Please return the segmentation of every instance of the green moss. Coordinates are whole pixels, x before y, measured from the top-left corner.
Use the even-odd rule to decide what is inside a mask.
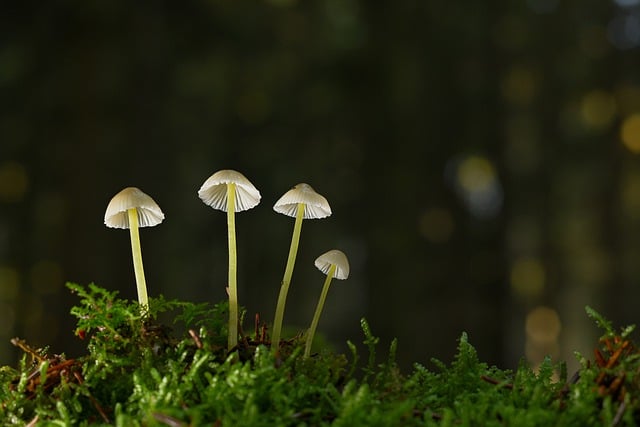
[[[147,313],[139,312],[141,307],[95,285],[68,287],[80,297],[80,304],[71,310],[78,320],[76,334],[87,342],[87,354],[77,360],[31,348],[23,341],[13,340],[25,353],[18,367],[0,367],[0,420],[2,425],[43,425],[191,426],[202,425],[231,426],[501,426],[505,425],[530,426],[564,425],[568,426],[637,425],[639,417],[640,354],[629,339],[632,327],[616,332],[608,321],[588,307],[587,312],[604,331],[592,362],[580,355],[581,369],[568,380],[565,366],[548,359],[535,371],[523,361],[515,372],[482,364],[464,332],[459,340],[456,358],[449,366],[434,359],[434,370],[417,363],[409,374],[402,373],[395,362],[397,343],[394,339],[382,363],[376,362],[379,342],[364,319],[362,325],[366,355],[360,355],[354,344],[349,342],[350,356],[324,351],[304,359],[304,337],[290,339],[277,356],[269,350],[268,337],[259,326],[252,337],[241,333],[237,349],[227,352],[227,303],[208,305],[151,298]],[[186,332],[181,337],[157,320],[161,313],[170,314]],[[366,363],[359,368],[360,358]]]

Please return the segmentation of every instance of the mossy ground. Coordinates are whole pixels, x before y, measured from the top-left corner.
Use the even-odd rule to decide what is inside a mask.
[[[417,363],[410,374],[401,373],[395,363],[395,340],[379,364],[376,354],[378,340],[362,320],[366,353],[361,367],[355,344],[349,343],[349,356],[323,351],[308,358],[303,357],[304,338],[296,337],[284,343],[276,356],[269,346],[268,332],[258,321],[250,335],[242,332],[237,350],[227,353],[227,304],[210,305],[151,299],[148,312],[141,312],[138,304],[119,299],[116,294],[95,286],[68,285],[82,300],[71,312],[79,319],[76,334],[87,342],[87,355],[74,359],[31,348],[23,340],[12,340],[26,352],[18,368],[1,367],[0,420],[2,425],[72,426],[77,425],[155,426],[493,426],[596,426],[637,425],[640,421],[640,354],[629,338],[632,326],[617,332],[603,317],[588,308],[588,313],[604,331],[591,361],[580,355],[581,369],[569,378],[563,365],[547,360],[535,371],[523,361],[515,373],[482,364],[464,333],[459,340],[457,356],[450,365],[434,360],[432,370]],[[182,337],[174,336],[172,329],[156,320],[161,312],[170,312],[185,331]]]

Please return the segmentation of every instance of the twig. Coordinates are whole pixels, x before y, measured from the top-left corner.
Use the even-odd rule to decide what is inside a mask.
[[[622,417],[623,416],[626,409],[626,404],[623,400],[623,402],[621,402],[619,406],[615,416],[613,420],[612,419],[611,427],[615,427],[621,421]]]
[[[153,414],[153,418],[157,421],[161,423],[165,424],[171,427],[182,427],[186,424],[177,419],[161,413],[154,412]]]
[[[93,397],[89,391],[87,391],[87,395],[98,412],[101,416],[104,421],[108,424],[110,424],[110,420],[97,400]],[[74,372],[74,375],[80,385],[84,383],[82,376],[79,372]]]
[[[193,329],[189,329],[188,332],[191,337],[195,343],[197,348],[200,349],[202,349],[203,348],[202,343],[198,335]]]
[[[481,379],[491,384],[495,385],[499,385],[505,388],[509,389],[513,389],[513,384],[509,383],[504,383],[498,380],[482,374]]]

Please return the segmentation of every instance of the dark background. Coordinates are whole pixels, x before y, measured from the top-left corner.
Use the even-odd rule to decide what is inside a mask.
[[[0,30],[0,364],[14,363],[19,353],[8,342],[15,335],[57,353],[80,354],[83,346],[72,334],[74,320],[67,312],[78,300],[64,288],[64,282],[95,283],[136,299],[128,232],[105,228],[102,216],[111,197],[126,186],[137,186],[154,198],[167,216],[164,224],[140,230],[149,294],[200,302],[225,299],[227,252],[225,215],[202,204],[196,192],[207,177],[219,169],[235,169],[246,175],[263,194],[262,204],[237,216],[239,302],[271,323],[294,221],[271,210],[274,202],[293,185],[306,181],[329,200],[334,214],[327,219],[305,221],[285,317],[291,334],[309,325],[324,277],[312,264],[317,256],[333,247],[345,251],[352,265],[349,280],[334,282],[318,329],[340,350],[348,339],[360,344],[359,318],[366,317],[386,348],[393,337],[399,337],[399,359],[403,367],[435,357],[450,360],[461,332],[466,330],[484,361],[514,368],[522,355],[536,365],[545,354],[574,363],[573,349],[589,355],[598,332],[583,310],[589,304],[620,325],[637,322],[640,268],[640,0],[409,1],[321,0],[134,2],[68,0],[43,3],[13,2],[2,5]]]

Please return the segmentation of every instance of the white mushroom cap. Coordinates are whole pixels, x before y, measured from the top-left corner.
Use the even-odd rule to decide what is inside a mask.
[[[147,227],[154,226],[161,223],[164,219],[164,215],[157,203],[149,196],[136,187],[127,187],[114,196],[109,203],[106,210],[104,218],[104,222],[107,227],[127,229],[130,227],[127,211],[132,208],[136,208],[138,217],[139,227]]]
[[[333,249],[319,256],[315,261],[315,266],[325,274],[328,274],[332,265],[335,265],[336,267],[333,277],[337,279],[343,280],[348,278],[350,269],[347,257],[342,251]]]
[[[273,208],[276,212],[284,214],[291,217],[297,217],[297,206],[299,202],[305,204],[303,219],[318,219],[327,217],[332,214],[328,201],[323,196],[319,194],[309,185],[305,183],[300,183],[283,195],[275,204]]]
[[[224,211],[228,211],[227,194],[227,184],[232,183],[236,185],[235,200],[235,212],[241,212],[252,208],[259,204],[261,197],[260,193],[250,181],[245,176],[238,172],[233,170],[220,170],[207,179],[197,193],[204,203],[215,209]]]

